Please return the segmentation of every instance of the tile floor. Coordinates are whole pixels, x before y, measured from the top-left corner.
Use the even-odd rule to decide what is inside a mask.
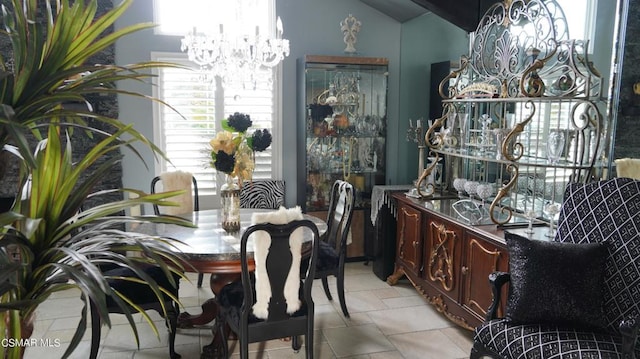
[[[390,286],[375,276],[370,266],[366,266],[361,262],[347,263],[345,281],[347,306],[352,317],[348,319],[342,315],[335,291],[335,280],[330,286],[336,299],[332,302],[328,301],[323,291],[319,280],[315,282],[313,292],[316,305],[315,326],[315,358],[394,359],[398,358],[441,359],[452,359],[467,358],[472,344],[471,332],[459,328],[447,320],[422,298],[405,279],[397,285]],[[48,339],[52,342],[59,341],[62,345],[45,347],[29,347],[24,358],[61,358],[77,326],[81,304],[77,291],[66,291],[53,296],[39,307],[37,314],[37,320],[32,338]],[[103,327],[99,359],[116,358],[168,358],[167,335],[162,319],[150,311],[161,335],[159,340],[139,314],[135,318],[139,323],[140,347],[138,351],[133,334],[124,315],[112,315],[112,328]],[[184,359],[200,358],[201,347],[212,341],[210,328],[179,329],[176,338],[176,350]],[[255,358],[304,358],[304,347],[297,355],[291,350],[290,343],[277,340],[264,343],[250,344],[250,357]],[[211,297],[210,289],[196,289],[194,274],[191,283],[181,283],[180,296],[183,304],[191,313],[198,313],[202,302]],[[78,348],[74,351],[72,358],[88,359],[90,336],[89,329]],[[232,342],[229,349],[234,351],[232,358],[239,357],[237,346]]]

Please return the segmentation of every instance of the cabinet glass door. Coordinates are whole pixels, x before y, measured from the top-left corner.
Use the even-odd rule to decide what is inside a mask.
[[[372,186],[385,183],[385,142],[387,122],[386,114],[387,104],[387,60],[379,58],[366,58],[323,56],[306,56],[305,61],[304,85],[305,95],[305,150],[306,163],[304,176],[305,180],[305,205],[307,211],[327,210],[331,185],[338,179],[349,181],[356,190],[356,208],[369,208]]]

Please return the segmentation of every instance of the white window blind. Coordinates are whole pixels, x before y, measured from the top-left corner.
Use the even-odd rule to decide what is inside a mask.
[[[156,130],[155,141],[163,150],[171,163],[160,159],[159,172],[181,170],[193,173],[197,180],[202,208],[219,208],[218,185],[224,177],[218,176],[209,163],[209,142],[220,128],[222,119],[235,112],[242,112],[250,115],[253,122],[249,132],[256,129],[268,129],[276,140],[273,129],[274,113],[274,97],[273,84],[267,79],[273,76],[271,69],[263,69],[265,80],[257,83],[255,89],[245,89],[227,84],[224,88],[202,80],[199,71],[171,68],[163,68],[158,70],[157,84],[154,95],[174,108],[155,103]],[[263,152],[257,152],[255,157],[256,167],[253,175],[254,179],[273,178],[272,167],[272,144],[270,148]],[[189,64],[185,54],[153,54],[153,60]]]

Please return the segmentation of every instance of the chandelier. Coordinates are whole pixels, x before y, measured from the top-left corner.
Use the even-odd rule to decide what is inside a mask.
[[[290,54],[289,40],[283,38],[283,25],[279,16],[276,22],[276,31],[275,38],[264,36],[260,33],[260,28],[256,26],[254,35],[229,33],[224,32],[224,25],[219,25],[219,32],[214,34],[206,33],[198,33],[196,28],[182,39],[181,50],[187,52],[188,58],[200,67],[202,78],[206,81],[214,81],[216,77],[220,77],[223,84],[241,82],[244,88],[250,83],[255,89],[258,81],[264,78],[271,83],[271,71],[264,71],[275,66]]]

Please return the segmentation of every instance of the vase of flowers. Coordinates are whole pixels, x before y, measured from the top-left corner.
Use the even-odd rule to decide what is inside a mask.
[[[228,232],[237,232],[240,228],[240,191],[243,181],[251,179],[255,165],[254,160],[256,152],[264,151],[271,145],[272,137],[268,129],[256,130],[249,134],[248,130],[253,125],[249,115],[236,112],[221,122],[223,131],[218,132],[210,142],[211,149],[210,153],[211,157],[210,165],[217,170],[226,174],[226,181],[221,188],[222,228]]]

